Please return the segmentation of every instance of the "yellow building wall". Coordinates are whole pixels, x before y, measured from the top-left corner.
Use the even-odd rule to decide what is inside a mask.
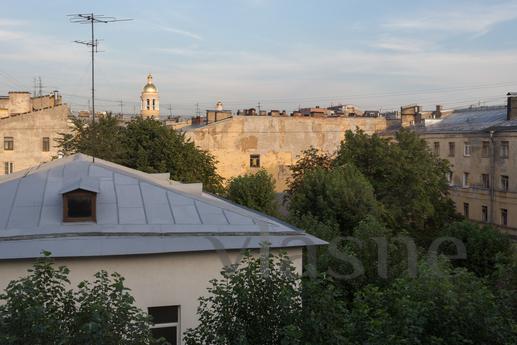
[[[258,170],[250,167],[250,154],[259,154],[261,166],[267,170],[276,179],[276,191],[281,192],[286,189],[286,181],[290,174],[289,166],[293,164],[299,159],[302,152],[312,146],[329,153],[333,153],[338,149],[346,131],[359,128],[370,134],[387,129],[386,120],[382,118],[354,118],[340,117],[330,118],[308,117],[235,116],[233,118],[214,123],[203,127],[186,130],[186,135],[200,148],[208,151],[214,155],[218,162],[218,172],[226,179]]]
[[[6,118],[0,118],[0,175],[3,175],[5,171],[4,166],[5,162],[12,162],[14,165],[14,172],[26,169],[51,160],[58,155],[58,149],[55,140],[59,137],[59,133],[67,133],[70,129],[70,123],[69,121],[70,111],[67,105],[62,105],[56,107],[35,112],[11,116]],[[14,151],[4,150],[3,141],[5,137],[14,137]],[[50,141],[50,151],[46,152],[43,151],[43,137],[49,137]]]

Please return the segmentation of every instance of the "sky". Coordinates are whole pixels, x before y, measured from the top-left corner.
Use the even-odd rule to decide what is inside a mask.
[[[26,0],[9,3],[8,10],[0,12],[0,96],[11,90],[34,90],[34,77],[41,77],[46,92],[58,89],[74,111],[87,109],[90,90],[90,57],[87,46],[76,44],[73,40],[90,40],[90,26],[70,23],[67,14],[92,13],[134,19],[130,21],[96,25],[100,53],[96,53],[96,110],[121,111],[132,112],[139,108],[139,97],[148,73],[152,73],[159,91],[162,115],[196,113],[196,103],[202,112],[221,100],[229,110],[256,107],[260,101],[262,109],[294,110],[300,107],[354,104],[368,110],[392,110],[404,104],[418,103],[429,109],[440,103],[447,108],[458,108],[476,104],[503,104],[507,92],[517,90],[517,0],[380,1],[362,0],[193,0],[187,1],[165,0],[142,1],[124,0]]]

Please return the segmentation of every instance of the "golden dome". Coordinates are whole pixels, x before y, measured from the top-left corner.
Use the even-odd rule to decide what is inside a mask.
[[[143,91],[145,93],[157,93],[158,91],[156,87],[153,83],[153,78],[151,74],[149,74],[147,78],[147,84],[144,86]]]

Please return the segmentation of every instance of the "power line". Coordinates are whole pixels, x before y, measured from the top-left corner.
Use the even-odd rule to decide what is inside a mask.
[[[81,44],[91,47],[91,68],[92,66],[91,78],[92,120],[95,123],[95,70],[94,57],[98,50],[98,40],[95,39],[94,31],[94,27],[96,23],[107,23],[123,21],[129,21],[133,19],[118,19],[114,17],[109,17],[102,15],[97,15],[93,13],[87,14],[74,14],[68,15],[70,23],[87,24],[91,25],[91,41],[80,41],[76,40],[75,42]]]

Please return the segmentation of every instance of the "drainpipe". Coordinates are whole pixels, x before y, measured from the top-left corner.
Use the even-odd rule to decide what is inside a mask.
[[[494,225],[494,214],[495,192],[495,146],[494,135],[495,131],[489,131],[490,141],[490,156],[489,160],[490,164],[490,183],[489,187],[490,201],[489,208],[490,208],[488,216],[489,216],[489,223]]]

